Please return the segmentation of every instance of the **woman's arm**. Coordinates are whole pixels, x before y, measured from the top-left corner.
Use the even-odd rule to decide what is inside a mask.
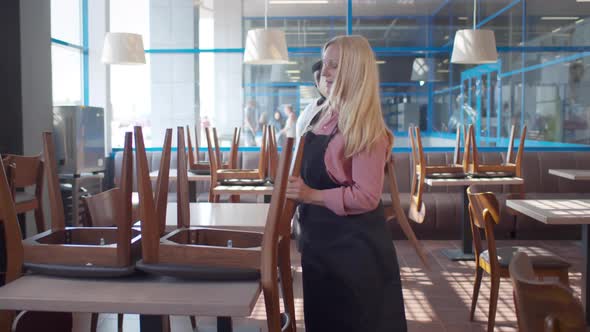
[[[350,184],[331,189],[321,190],[310,189],[301,179],[295,177],[290,178],[287,190],[287,197],[299,200],[305,203],[313,204],[327,207],[338,215],[348,215],[364,213],[375,209],[380,201],[382,192],[384,177],[384,167],[388,153],[388,142],[386,138],[376,143],[372,150],[357,154],[350,159],[352,172],[351,175],[352,180]],[[327,163],[328,172],[331,164]],[[330,155],[326,157],[330,160]],[[337,160],[334,162],[341,162]]]

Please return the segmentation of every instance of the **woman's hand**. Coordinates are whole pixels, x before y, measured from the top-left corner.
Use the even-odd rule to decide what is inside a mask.
[[[323,202],[320,191],[313,189],[306,185],[300,177],[296,177],[290,176],[288,180],[287,188],[286,193],[287,198],[296,200],[304,203],[320,205],[324,205]]]

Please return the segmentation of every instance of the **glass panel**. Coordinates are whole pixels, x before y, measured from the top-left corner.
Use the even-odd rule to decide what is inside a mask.
[[[82,104],[82,87],[81,64],[81,52],[77,49],[61,46],[56,44],[52,44],[52,83],[53,105],[78,105]]]
[[[51,37],[77,45],[81,45],[82,43],[81,33],[82,29],[81,18],[82,14],[81,7],[81,0],[51,0]]]

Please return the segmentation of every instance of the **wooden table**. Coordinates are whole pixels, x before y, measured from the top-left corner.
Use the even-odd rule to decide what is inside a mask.
[[[210,175],[199,175],[189,172],[188,171],[189,193],[189,200],[192,202],[197,202],[197,198],[198,194],[197,189],[196,182],[203,181],[210,181],[211,177]],[[176,181],[177,177],[177,169],[170,169],[169,175],[169,179]],[[154,181],[157,179],[159,172],[158,170],[150,172],[150,179]]]
[[[480,178],[475,178],[465,177],[467,178],[451,179],[446,179],[426,178],[425,183],[430,186],[434,187],[445,186],[459,186],[463,187],[462,196],[463,194],[463,212],[461,218],[461,229],[462,249],[444,249],[443,254],[453,261],[473,260],[474,258],[472,243],[471,226],[470,226],[468,206],[470,205],[466,191],[470,185],[501,185],[524,184],[524,179],[517,177]]]
[[[227,185],[219,185],[214,188],[216,194],[223,195],[240,195],[252,194],[257,195],[258,198],[262,197],[263,199],[259,199],[258,202],[270,203],[270,198],[272,194],[274,188],[272,185],[250,186],[241,186],[235,185],[231,186]]]
[[[589,262],[590,252],[589,242],[590,236],[590,200],[560,199],[541,200],[525,199],[523,200],[506,200],[507,207],[508,207],[543,223],[555,225],[582,225],[583,266],[582,281],[582,303],[585,309],[586,323],[590,326],[590,308],[587,301],[590,297],[590,286],[589,282],[590,270]]]
[[[259,281],[239,282],[206,282],[184,281],[163,277],[141,276],[113,279],[73,279],[32,275],[26,275],[0,288],[0,309],[64,312],[129,313],[140,314],[140,331],[145,332],[162,331],[161,315],[218,316],[218,331],[232,331],[231,317],[246,317],[250,315],[261,292]]]
[[[590,170],[568,169],[549,169],[549,174],[555,175],[561,177],[572,180],[590,180]]]
[[[219,227],[244,230],[263,231],[265,225],[270,204],[262,203],[242,204],[244,203],[190,203],[190,222],[191,226],[196,226]],[[166,217],[166,226],[172,228],[176,229],[177,219],[177,203],[168,203]]]

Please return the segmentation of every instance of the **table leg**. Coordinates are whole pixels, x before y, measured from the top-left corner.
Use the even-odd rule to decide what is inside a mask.
[[[232,318],[230,317],[217,317],[217,332],[232,332],[233,330],[232,322]]]
[[[471,228],[470,224],[468,206],[469,208],[469,202],[467,194],[467,190],[468,186],[465,186],[462,193],[463,197],[463,210],[461,218],[461,223],[460,228],[462,244],[462,249],[444,249],[443,254],[453,261],[465,261],[474,260],[474,256],[472,247],[472,243]]]
[[[588,306],[588,300],[590,297],[590,289],[589,280],[590,267],[589,263],[590,251],[590,226],[587,224],[583,224],[582,227],[583,262],[582,279],[582,303],[584,307],[585,314],[586,320],[586,325],[590,325],[590,306]]]
[[[140,315],[140,332],[163,332],[167,331],[166,326],[168,322],[165,322],[166,316],[158,315]]]
[[[197,186],[195,181],[189,181],[189,202],[197,202],[198,199]]]

